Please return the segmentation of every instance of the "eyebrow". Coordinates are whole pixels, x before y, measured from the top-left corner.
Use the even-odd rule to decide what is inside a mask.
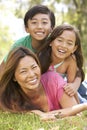
[[[64,37],[60,36],[56,37],[59,38],[64,39]],[[73,40],[67,39],[69,41],[73,42]]]
[[[48,18],[40,18],[43,20],[48,20]],[[37,18],[33,18],[30,20],[37,20]]]

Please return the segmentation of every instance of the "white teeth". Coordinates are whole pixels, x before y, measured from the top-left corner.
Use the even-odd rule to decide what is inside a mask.
[[[35,34],[43,34],[43,32],[38,32]]]
[[[59,52],[64,53],[66,52],[62,50],[58,50]]]
[[[37,79],[35,79],[28,82],[33,83],[37,81]]]

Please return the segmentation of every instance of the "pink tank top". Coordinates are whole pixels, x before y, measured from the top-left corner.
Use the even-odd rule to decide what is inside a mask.
[[[49,109],[50,111],[60,109],[61,108],[60,104],[60,100],[63,95],[64,90],[63,87],[66,83],[61,76],[57,73],[53,71],[48,71],[42,75],[41,78],[41,82],[45,90],[48,101]]]

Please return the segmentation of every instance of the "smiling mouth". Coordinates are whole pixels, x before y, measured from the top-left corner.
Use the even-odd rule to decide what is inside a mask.
[[[66,53],[66,51],[60,49],[60,50],[57,51],[61,53]]]
[[[36,77],[35,79],[27,81],[27,83],[32,84],[30,85],[35,85],[37,82],[38,81]]]
[[[37,32],[34,34],[39,35],[43,35],[45,33],[43,32]]]

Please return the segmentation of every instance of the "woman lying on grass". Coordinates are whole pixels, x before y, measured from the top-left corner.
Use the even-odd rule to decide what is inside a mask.
[[[58,75],[58,73],[52,71],[48,71],[41,76],[41,71],[39,62],[35,54],[28,49],[24,47],[20,47],[11,51],[9,54],[2,77],[1,76],[0,87],[0,105],[1,109],[5,111],[18,112],[33,112],[37,114],[41,117],[45,119],[47,118],[50,119],[56,119],[56,117],[59,113],[61,118],[62,117],[63,117],[75,115],[80,112],[84,110],[87,110],[87,104],[77,104],[76,100],[75,100],[74,96],[71,97],[66,94],[63,88],[63,87],[66,83],[61,76]]]

